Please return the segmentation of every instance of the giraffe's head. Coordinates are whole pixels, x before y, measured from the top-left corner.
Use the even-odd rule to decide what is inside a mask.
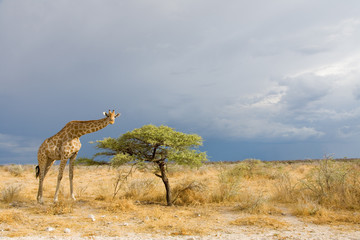
[[[107,114],[107,112],[103,112],[103,113],[107,118],[109,120],[110,124],[114,124],[115,120],[115,118],[119,117],[120,115],[120,113],[115,114],[115,110],[114,109],[111,113],[110,109]]]

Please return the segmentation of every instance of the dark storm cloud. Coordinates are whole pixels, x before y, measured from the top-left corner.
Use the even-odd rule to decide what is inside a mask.
[[[97,1],[13,1],[0,1],[0,102],[2,122],[0,132],[20,147],[26,144],[18,138],[22,136],[27,139],[43,139],[57,132],[67,121],[101,118],[100,113],[110,108],[122,112],[121,132],[147,123],[167,124],[217,139],[229,139],[247,141],[298,141],[346,138],[355,121],[360,118],[358,86],[360,51],[360,19],[357,12],[358,1],[339,2],[333,1],[213,1],[163,1],[159,0],[143,1],[117,1],[113,0]],[[103,135],[117,136],[118,132],[105,129]],[[17,116],[20,111],[24,118],[6,116]]]

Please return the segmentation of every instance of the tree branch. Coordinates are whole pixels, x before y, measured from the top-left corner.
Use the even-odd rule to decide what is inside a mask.
[[[152,156],[152,160],[154,160],[156,155],[156,151],[158,147],[159,146],[155,145]]]

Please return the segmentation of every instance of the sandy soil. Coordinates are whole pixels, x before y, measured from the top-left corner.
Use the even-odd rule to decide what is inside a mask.
[[[222,211],[221,218],[209,227],[215,230],[211,233],[198,236],[186,235],[174,235],[170,232],[164,232],[163,234],[153,233],[155,234],[134,232],[138,223],[136,220],[125,223],[117,223],[123,226],[123,233],[115,237],[103,236],[99,235],[84,237],[81,232],[74,232],[64,233],[64,229],[58,229],[55,227],[50,232],[44,229],[42,234],[23,237],[2,237],[4,225],[0,224],[0,239],[7,240],[19,240],[42,239],[71,240],[83,239],[104,240],[142,240],[147,239],[160,240],[204,240],[223,239],[227,240],[250,239],[322,239],[343,239],[360,240],[360,229],[347,226],[316,225],[311,223],[307,223],[296,217],[289,214],[284,214],[281,216],[272,216],[277,220],[286,223],[286,227],[277,228],[252,226],[238,226],[230,224],[223,224],[226,222],[230,223],[232,221],[239,218],[239,215],[230,211]],[[60,230],[63,233],[59,234]]]

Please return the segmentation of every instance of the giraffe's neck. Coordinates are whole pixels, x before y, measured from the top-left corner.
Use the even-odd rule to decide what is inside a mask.
[[[83,135],[94,132],[98,131],[103,128],[104,128],[110,123],[108,119],[109,118],[102,118],[104,119],[85,121],[72,121],[68,123],[68,129],[67,129],[72,137],[80,137]]]

